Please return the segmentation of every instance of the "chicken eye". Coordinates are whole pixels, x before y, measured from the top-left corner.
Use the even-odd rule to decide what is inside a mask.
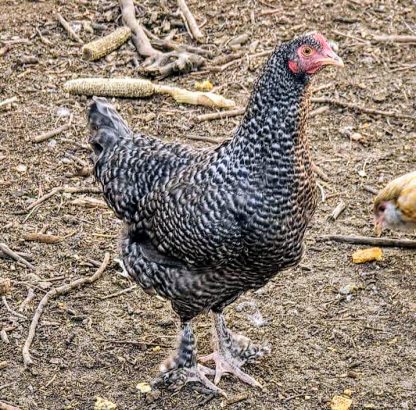
[[[302,50],[302,52],[303,56],[308,57],[312,55],[313,53],[313,49],[310,47],[304,47]]]

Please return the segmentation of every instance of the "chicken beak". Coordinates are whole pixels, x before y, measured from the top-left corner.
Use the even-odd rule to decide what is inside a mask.
[[[382,221],[378,220],[376,220],[375,223],[374,230],[377,237],[380,237],[382,233],[383,229],[383,225]]]
[[[334,52],[331,50],[327,50],[324,56],[316,60],[321,66],[331,65],[339,67],[344,67],[344,63],[342,59]]]

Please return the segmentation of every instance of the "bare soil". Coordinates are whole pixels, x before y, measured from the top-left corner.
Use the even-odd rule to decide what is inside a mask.
[[[15,250],[32,254],[35,273],[9,259],[0,258],[0,275],[12,280],[12,290],[6,301],[16,311],[31,287],[35,290],[35,299],[23,313],[27,320],[11,315],[0,303],[0,328],[7,329],[9,343],[0,340],[0,391],[0,400],[25,409],[92,409],[97,395],[115,402],[119,409],[184,409],[203,408],[260,409],[326,409],[331,398],[350,388],[354,409],[416,409],[416,253],[410,250],[386,249],[383,261],[354,266],[350,257],[357,246],[318,242],[319,235],[337,233],[373,236],[372,195],[362,188],[367,184],[377,189],[396,176],[415,169],[415,121],[359,113],[331,106],[328,111],[310,120],[309,132],[315,162],[330,177],[328,182],[320,181],[326,196],[306,237],[307,250],[301,266],[281,273],[261,291],[244,296],[225,313],[231,328],[273,348],[271,354],[246,370],[263,384],[263,390],[248,387],[230,377],[220,381],[229,398],[209,398],[187,387],[173,396],[164,391],[156,401],[139,395],[135,384],[150,381],[157,373],[159,363],[168,355],[176,340],[176,319],[168,303],[143,293],[139,288],[109,300],[102,297],[132,286],[114,261],[97,283],[50,301],[40,321],[31,350],[34,365],[25,370],[21,352],[35,308],[47,290],[95,272],[88,259],[102,260],[106,250],[117,258],[117,240],[121,225],[108,209],[79,207],[72,200],[85,196],[100,198],[98,194],[58,194],[28,213],[25,207],[57,186],[95,186],[92,176],[79,176],[70,154],[89,162],[85,113],[89,99],[65,94],[61,87],[66,80],[83,76],[138,76],[130,57],[136,55],[132,44],[126,44],[108,58],[92,63],[81,60],[80,45],[68,38],[53,14],[58,10],[76,29],[85,42],[110,32],[120,23],[117,2],[0,0],[0,48],[9,43],[11,48],[0,58],[0,100],[16,96],[19,102],[0,114],[0,240]],[[244,32],[250,36],[244,52],[258,39],[257,53],[309,30],[318,30],[336,41],[346,65],[344,70],[325,70],[316,80],[315,86],[330,85],[315,93],[383,110],[415,115],[415,45],[363,42],[371,34],[416,34],[414,1],[328,0],[316,1],[188,1],[202,29],[216,54],[229,53],[228,40]],[[181,106],[164,96],[141,100],[117,99],[117,106],[134,129],[164,138],[193,143],[186,137],[226,138],[238,123],[239,118],[197,123],[194,116],[211,110],[199,107]],[[210,79],[218,91],[244,106],[255,78],[266,57],[245,58],[221,73],[189,74],[163,80],[192,89],[195,80]],[[175,10],[176,2],[142,1],[139,7],[142,20],[158,35],[165,36],[161,28]],[[210,352],[210,317],[201,317],[196,322],[200,353]],[[68,122],[68,110],[74,117],[70,130],[38,145],[31,142],[31,138]],[[66,237],[61,243],[49,244],[23,241],[24,233],[43,232]],[[333,223],[326,219],[340,200],[347,202],[347,210]],[[88,33],[81,21],[100,23],[104,29]],[[184,28],[180,26],[176,41],[193,44]],[[363,137],[356,142],[345,132],[346,127]],[[339,290],[348,285],[354,289],[350,295],[342,295]],[[23,62],[27,56],[37,57],[36,65]],[[278,6],[278,14],[261,14]],[[401,237],[406,235],[386,232],[387,236]],[[50,44],[41,41],[37,28]]]

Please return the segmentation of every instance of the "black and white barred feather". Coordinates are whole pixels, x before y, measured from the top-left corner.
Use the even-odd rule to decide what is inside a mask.
[[[278,47],[269,59],[255,87],[242,122],[231,141],[215,149],[198,150],[186,145],[166,142],[140,134],[134,135],[106,99],[96,98],[90,109],[89,118],[92,134],[90,141],[95,153],[95,176],[102,186],[105,199],[116,215],[126,223],[121,249],[124,264],[128,272],[145,290],[157,293],[171,300],[173,307],[185,322],[205,310],[220,311],[245,291],[263,286],[281,270],[298,263],[302,254],[304,233],[316,207],[316,190],[307,140],[304,131],[308,102],[308,89],[309,77],[305,74],[294,75],[287,68],[287,59],[300,43],[309,42],[316,47],[320,47],[312,37],[304,37]]]

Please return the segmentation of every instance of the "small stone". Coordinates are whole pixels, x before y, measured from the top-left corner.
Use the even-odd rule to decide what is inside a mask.
[[[147,382],[137,383],[136,387],[139,391],[140,393],[145,394],[151,392],[152,390],[151,386],[147,383],[145,383]]]
[[[45,290],[50,288],[52,285],[52,283],[47,281],[42,281],[38,283],[39,287],[40,287]]]
[[[27,166],[23,164],[20,164],[15,167],[15,168],[18,172],[22,173],[26,173],[27,171]]]
[[[115,410],[117,407],[118,406],[114,403],[110,401],[100,397],[97,397],[96,400],[94,407],[94,410]]]
[[[350,137],[351,140],[356,142],[363,141],[365,139],[362,134],[358,133],[359,132],[355,132],[351,134]]]
[[[344,286],[339,289],[339,293],[343,295],[348,295],[355,292],[358,289],[356,284],[355,283],[351,283]]]

